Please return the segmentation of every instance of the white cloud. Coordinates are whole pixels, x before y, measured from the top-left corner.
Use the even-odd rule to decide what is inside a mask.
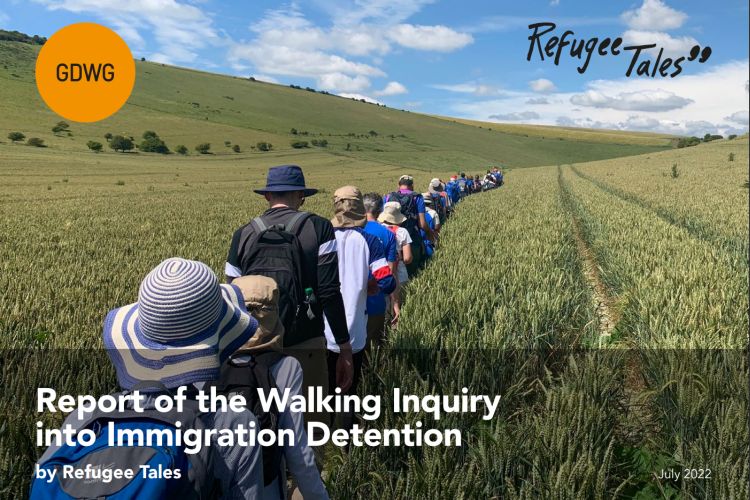
[[[543,97],[533,97],[526,100],[525,103],[531,105],[542,105],[549,104],[549,102],[547,98]]]
[[[538,113],[531,111],[525,111],[521,112],[514,112],[502,114],[494,114],[489,116],[488,119],[499,121],[520,121],[538,119],[539,117]]]
[[[748,125],[730,121],[730,117],[741,119],[742,115],[734,115],[748,105],[745,84],[750,67],[747,59],[718,64],[693,74],[683,74],[673,79],[623,78],[608,80],[596,80],[586,83],[582,92],[555,92],[547,95],[549,104],[532,108],[540,116],[527,122],[538,124],[631,130],[644,130],[681,135],[692,134],[718,133],[722,135],[747,132]],[[484,121],[488,115],[529,112],[528,100],[540,96],[529,90],[486,99],[467,99],[451,104],[452,115]],[[587,96],[587,104],[598,103],[600,98],[607,107],[575,105],[573,96]],[[685,100],[690,101],[682,106],[671,108]]]
[[[508,91],[496,86],[471,82],[464,82],[466,83],[454,84],[438,84],[430,85],[434,88],[456,93],[470,94],[481,97],[494,96],[500,96],[517,95],[517,92]]]
[[[64,10],[75,13],[89,13],[110,24],[134,49],[146,50],[146,44],[141,32],[145,30],[151,32],[158,45],[158,50],[147,57],[150,59],[167,63],[194,62],[198,60],[199,50],[220,42],[220,38],[210,16],[196,6],[177,0],[132,0],[128,1],[114,0],[33,0],[51,10]]]
[[[530,81],[529,84],[530,88],[535,92],[546,93],[555,91],[556,87],[553,82],[549,80],[544,78],[539,79]]]
[[[340,56],[319,51],[307,51],[283,46],[269,45],[262,41],[248,44],[236,45],[230,49],[229,57],[232,62],[250,61],[260,72],[276,75],[296,76],[318,78],[328,74],[337,74],[371,76],[385,76],[384,72],[377,68],[363,63],[354,62]]]
[[[370,78],[387,76],[380,67],[383,63],[382,57],[390,52],[394,44],[422,50],[443,51],[453,50],[472,40],[470,35],[462,34],[444,26],[416,26],[398,23],[419,10],[428,0],[416,0],[404,2],[384,0],[345,2],[341,0],[331,0],[318,6],[330,14],[333,22],[330,27],[321,27],[308,20],[296,4],[284,8],[266,11],[261,19],[250,27],[255,36],[250,42],[236,43],[228,50],[229,63],[237,70],[251,66],[256,70],[266,74],[314,78],[318,87],[335,92],[358,93],[370,89]],[[401,89],[392,87],[380,90],[389,94]],[[361,57],[369,57],[367,61],[361,61]]]
[[[403,94],[408,92],[407,88],[402,84],[395,81],[391,81],[380,91],[375,92],[375,95],[382,96],[389,96],[394,95]]]
[[[270,76],[262,74],[254,74],[256,75],[252,75],[254,79],[264,82],[276,84],[277,84],[281,83],[276,79]]]
[[[624,46],[633,45],[639,45],[656,44],[655,49],[649,49],[649,52],[657,52],[660,48],[664,48],[664,54],[671,56],[677,55],[678,56],[683,55],[687,56],[691,48],[699,43],[695,38],[688,36],[673,37],[667,33],[651,31],[629,30],[622,34]]]
[[[10,20],[10,18],[7,14],[2,11],[0,11],[0,27],[6,27]]]
[[[631,92],[622,92],[614,96],[605,94],[595,90],[589,90],[581,94],[574,94],[569,101],[574,105],[601,108],[609,108],[618,110],[641,111],[666,111],[684,107],[693,101],[677,95],[672,92],[660,89]]]
[[[383,104],[377,100],[366,95],[361,94],[357,93],[337,93],[341,97],[348,98],[358,100],[364,100],[367,102],[375,104]]]
[[[342,73],[328,73],[320,76],[317,80],[317,87],[324,90],[331,90],[347,92],[357,92],[369,88],[370,84],[369,79],[361,75],[357,75],[353,77],[348,76]]]
[[[748,110],[742,110],[733,113],[730,115],[725,117],[726,120],[743,125],[747,126],[750,119],[750,114]]]
[[[420,11],[424,6],[435,2],[436,0],[329,0],[319,3],[319,7],[329,12],[337,25],[352,25],[359,24],[365,21],[369,21],[381,24],[387,23],[394,24],[400,23]]]
[[[430,26],[426,26],[407,24],[400,24],[393,27],[389,33],[391,39],[400,45],[411,49],[444,52],[450,52],[465,47],[473,42],[473,37],[465,33],[461,33],[442,25]]]
[[[560,4],[560,0],[550,0],[550,6],[558,6]]]
[[[644,0],[642,5],[639,8],[623,12],[621,16],[622,21],[630,28],[635,30],[658,31],[675,29],[681,27],[688,17],[684,12],[678,11],[668,6],[660,0]]]

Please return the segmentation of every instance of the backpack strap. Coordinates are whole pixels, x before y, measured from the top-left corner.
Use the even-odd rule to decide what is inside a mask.
[[[267,226],[262,217],[263,216],[259,216],[257,217],[251,221],[251,223],[256,231],[256,236],[258,235],[267,229]]]
[[[299,211],[294,215],[286,225],[287,231],[291,233],[296,235],[304,223],[311,215],[311,213],[303,211]]]

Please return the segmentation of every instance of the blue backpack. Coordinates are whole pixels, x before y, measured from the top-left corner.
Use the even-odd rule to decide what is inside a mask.
[[[219,498],[219,482],[214,478],[211,447],[203,446],[197,454],[187,454],[181,446],[109,446],[107,424],[112,421],[115,429],[139,429],[145,432],[150,429],[174,431],[180,421],[181,430],[206,428],[201,420],[197,402],[186,400],[181,413],[175,412],[162,413],[152,409],[139,413],[132,410],[114,413],[102,413],[96,410],[79,429],[93,429],[97,435],[96,441],[90,446],[62,446],[37,466],[48,473],[46,477],[32,479],[30,500],[87,499],[178,498],[182,500]],[[133,478],[105,478],[101,475],[107,468],[111,471],[129,469],[133,471]],[[62,477],[65,469],[84,471],[84,478]],[[179,479],[176,472],[169,478],[162,472],[168,469],[179,470]],[[48,482],[52,470],[57,471],[52,482]],[[148,472],[155,474],[160,471],[160,477],[148,477]],[[156,383],[162,391],[168,391],[163,385]],[[96,471],[86,478],[85,471]]]
[[[455,203],[459,200],[460,196],[459,186],[456,181],[451,181],[446,184],[446,191],[453,202]]]

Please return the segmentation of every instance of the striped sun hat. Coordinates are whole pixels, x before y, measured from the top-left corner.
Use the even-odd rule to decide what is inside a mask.
[[[105,320],[103,336],[105,347],[116,370],[120,385],[127,390],[144,381],[161,381],[168,389],[191,383],[218,379],[221,363],[254,335],[258,322],[247,312],[240,289],[233,285],[220,285],[213,271],[203,263],[179,258],[171,258],[162,262],[147,275],[140,286],[138,302],[110,311]]]

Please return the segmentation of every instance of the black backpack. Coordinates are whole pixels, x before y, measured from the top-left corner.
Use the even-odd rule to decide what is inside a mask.
[[[446,212],[446,208],[443,203],[443,197],[437,193],[432,193],[430,194],[432,201],[432,207],[437,213],[439,217],[439,221],[438,222],[442,224],[446,221],[447,216]]]
[[[287,338],[293,337],[299,323],[307,319],[311,320],[315,317],[311,305],[314,300],[305,293],[304,253],[298,237],[299,231],[311,214],[307,212],[297,212],[286,225],[282,224],[268,226],[261,216],[251,222],[254,229],[253,235],[240,242],[240,248],[244,249],[241,264],[242,275],[261,275],[274,279],[279,289],[279,318],[284,326]]]
[[[271,389],[278,389],[269,367],[285,357],[281,353],[269,352],[252,355],[250,361],[244,362],[237,359],[242,353],[230,357],[222,366],[219,380],[210,384],[216,388],[217,392],[223,394],[236,393],[240,394],[245,398],[246,406],[258,420],[259,424],[258,433],[262,430],[271,430],[276,436],[279,426],[279,411],[275,404],[271,404],[268,412],[264,413],[257,390],[261,389],[267,399]],[[264,485],[268,486],[279,476],[283,454],[282,448],[275,441],[274,444],[262,447]]]
[[[406,228],[413,240],[422,238],[419,232],[419,215],[417,206],[416,197],[421,195],[415,192],[407,193],[402,193],[397,191],[390,194],[389,201],[395,201],[399,202],[401,209],[401,213],[407,218],[402,227]]]

